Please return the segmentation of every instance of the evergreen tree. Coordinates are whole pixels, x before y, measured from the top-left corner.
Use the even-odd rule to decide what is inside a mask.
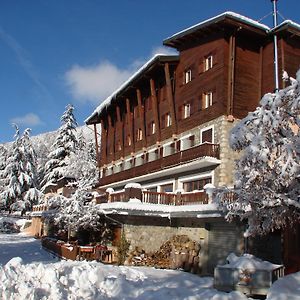
[[[275,93],[266,94],[260,101],[260,106],[237,124],[231,132],[230,143],[232,149],[239,151],[243,150],[241,157],[236,163],[236,183],[233,191],[235,200],[231,201],[228,192],[219,190],[216,194],[222,206],[228,209],[227,218],[231,219],[237,216],[248,221],[249,228],[246,235],[264,234],[300,221],[300,202],[299,198],[300,190],[299,176],[300,170],[300,71],[297,72],[297,79],[289,78],[286,73],[284,78],[290,81],[291,85]]]
[[[61,118],[61,122],[62,124],[58,131],[58,134],[49,154],[47,163],[45,165],[45,171],[44,169],[45,176],[42,182],[43,190],[48,184],[55,183],[62,177],[66,176],[66,168],[69,164],[70,155],[75,152],[78,143],[76,135],[76,131],[77,123],[75,118],[73,114],[74,107],[69,104],[66,109]]]
[[[35,153],[31,144],[30,137],[30,129],[25,130],[22,136],[20,136],[18,125],[14,125],[16,130],[15,136],[15,140],[13,143],[11,153],[7,160],[7,164],[4,171],[4,175],[8,178],[8,185],[2,195],[6,208],[14,210],[26,210],[31,209],[32,205],[37,203],[38,200],[41,195],[37,188],[36,177],[36,164]]]

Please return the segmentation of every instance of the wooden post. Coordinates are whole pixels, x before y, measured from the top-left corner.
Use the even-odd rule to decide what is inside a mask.
[[[115,156],[115,129],[113,125],[112,124],[112,118],[110,114],[108,114],[108,125],[109,125],[108,129],[108,133],[107,138],[111,139],[112,144],[110,144],[110,148],[112,147],[112,160],[114,160]],[[109,152],[108,154],[110,155],[111,153],[110,154],[110,149],[109,150],[108,148]]]
[[[229,45],[229,56],[228,75],[228,87],[227,106],[227,115],[233,115],[233,111],[234,91],[234,86],[235,66],[235,46],[236,42],[234,33],[230,36]]]
[[[100,166],[100,162],[99,147],[97,134],[97,130],[96,123],[92,124],[94,125],[94,133],[95,137],[96,151],[96,155],[98,169]],[[101,120],[101,127],[102,129],[102,124],[103,120]],[[102,130],[102,135],[103,133],[103,128]]]
[[[258,96],[258,100],[260,100],[262,96],[262,88],[263,72],[263,46],[260,46],[259,67],[259,81]]]
[[[142,103],[142,98],[140,89],[136,89],[137,98],[138,102],[138,106],[140,122],[142,125],[141,127],[143,139],[142,138],[143,147],[146,147],[147,143],[145,124],[144,109],[144,107]]]
[[[126,98],[126,111],[128,120],[130,136],[131,138],[131,147],[133,153],[135,149],[135,144],[134,131],[132,115],[130,108],[130,102],[129,98]]]
[[[152,105],[153,109],[155,126],[156,130],[157,142],[160,142],[161,138],[161,134],[159,118],[158,111],[158,102],[155,87],[155,83],[153,79],[150,79],[150,81],[151,97]]]
[[[284,49],[284,41],[282,37],[280,40],[281,60],[281,70],[284,71],[285,71],[285,61],[284,54],[285,56]],[[283,80],[281,80],[282,84],[282,88],[285,88],[286,86],[286,82]]]
[[[173,95],[171,81],[170,77],[169,64],[167,63],[166,62],[164,66],[166,85],[167,97],[170,109],[170,112],[172,121],[173,135],[176,135],[177,133],[177,126],[175,110],[175,103]]]

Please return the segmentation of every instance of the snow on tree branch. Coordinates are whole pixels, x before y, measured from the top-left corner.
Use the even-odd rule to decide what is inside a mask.
[[[284,78],[290,82],[289,86],[277,92],[264,95],[255,111],[250,113],[232,129],[229,142],[232,149],[236,151],[242,151],[240,159],[236,161],[235,186],[232,191],[221,189],[214,194],[222,207],[226,209],[229,220],[237,216],[248,221],[249,228],[247,234],[252,235],[266,233],[292,224],[300,220],[300,203],[299,199],[300,191],[300,137],[299,133],[300,121],[300,71],[298,71],[296,79],[289,77],[285,71]]]

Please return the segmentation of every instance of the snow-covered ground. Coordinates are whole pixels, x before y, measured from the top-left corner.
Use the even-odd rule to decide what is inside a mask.
[[[130,299],[181,300],[185,299],[192,300],[240,300],[249,298],[238,292],[224,293],[213,289],[213,279],[209,277],[203,277],[179,271],[167,270],[161,270],[145,267],[134,267],[105,265],[97,262],[88,262],[60,261],[41,248],[39,241],[21,234],[0,234],[0,299],[6,300],[23,299],[29,300],[46,299],[58,300],[63,299]],[[267,300],[300,299],[300,272],[277,281],[272,287]]]

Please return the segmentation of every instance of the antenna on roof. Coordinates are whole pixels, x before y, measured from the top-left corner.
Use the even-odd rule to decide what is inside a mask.
[[[276,93],[279,89],[279,82],[278,63],[278,54],[277,37],[275,33],[274,34],[274,71],[275,87],[275,91]],[[277,13],[278,15],[277,6],[277,1],[279,0],[271,0],[271,1],[273,4],[273,23],[274,29],[277,25]]]

